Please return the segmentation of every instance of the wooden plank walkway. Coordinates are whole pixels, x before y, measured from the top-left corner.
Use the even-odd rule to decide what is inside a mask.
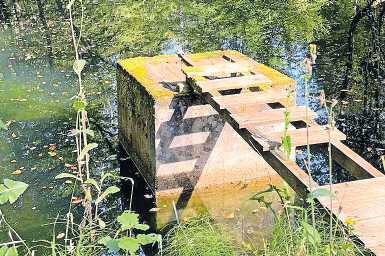
[[[195,60],[187,54],[180,56],[188,66],[182,69],[190,86],[202,95],[206,100],[234,129],[247,143],[267,161],[297,193],[304,195],[310,191],[309,182],[313,189],[320,187],[292,160],[284,157],[280,147],[283,134],[284,112],[286,107],[290,114],[290,122],[288,134],[291,136],[293,147],[311,144],[324,144],[331,143],[333,159],[359,180],[333,185],[333,191],[335,197],[330,205],[330,199],[319,198],[319,202],[327,212],[331,213],[343,223],[349,218],[355,220],[354,233],[365,246],[378,256],[385,256],[385,212],[385,176],[361,157],[341,142],[347,138],[342,132],[335,128],[329,131],[327,127],[318,125],[315,120],[317,114],[303,106],[298,106],[287,98],[287,90],[292,85],[283,79],[281,84],[270,80],[256,69],[258,64],[251,59],[236,55],[215,60],[210,58]],[[309,129],[302,127],[296,128],[294,120],[309,125]],[[226,90],[230,90],[230,95],[221,94]]]

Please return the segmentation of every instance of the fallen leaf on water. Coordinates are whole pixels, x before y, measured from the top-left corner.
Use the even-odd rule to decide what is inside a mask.
[[[56,149],[56,145],[54,144],[49,144],[49,150],[51,151],[55,151]]]
[[[14,175],[19,175],[23,172],[19,169],[16,170],[10,174]]]
[[[63,233],[59,233],[61,234],[58,234],[56,238],[59,239],[61,239],[65,237],[65,234]]]
[[[58,153],[54,152],[49,151],[48,153],[51,157],[55,157],[57,154]]]
[[[9,162],[13,163],[16,163],[16,160],[12,160]]]
[[[65,167],[70,169],[73,170],[77,170],[77,166],[78,165],[74,164],[65,163]]]
[[[79,197],[73,197],[72,196],[71,201],[73,204],[78,204],[82,202],[82,199]]]

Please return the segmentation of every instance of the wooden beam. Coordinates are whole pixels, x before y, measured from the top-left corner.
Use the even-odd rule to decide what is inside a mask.
[[[241,61],[243,62],[238,62],[234,63],[230,62],[226,63],[220,63],[213,65],[191,66],[184,67],[183,66],[182,71],[186,76],[188,78],[198,77],[213,76],[219,75],[222,76],[237,73],[247,73],[251,72],[256,69],[255,65],[251,65],[249,61]]]
[[[239,123],[240,128],[255,128],[259,125],[267,124],[272,123],[284,122],[284,113],[286,110],[284,107],[279,109],[273,109],[259,112],[255,111],[250,111],[242,113],[232,114],[233,118]],[[317,114],[305,106],[294,106],[292,107],[288,107],[287,110],[290,114],[290,121],[298,121],[303,120],[310,123],[310,120],[316,118]],[[306,107],[308,110],[307,114],[308,120],[306,120]]]
[[[332,141],[332,156],[335,161],[340,165],[351,173],[355,177],[360,179],[367,178],[380,177],[384,177],[385,175],[378,170],[356,153],[348,147],[339,141]]]
[[[199,87],[198,89],[200,93],[222,90],[239,89],[244,89],[256,87],[261,87],[265,88],[271,86],[272,81],[265,76],[261,74],[254,75],[250,75],[246,76],[234,77],[219,79],[196,81],[196,82]]]
[[[304,128],[294,129],[288,130],[288,134],[291,138],[291,145],[294,147],[307,145],[308,142],[310,145],[317,144],[323,144],[329,142],[329,137],[328,128],[325,126],[313,125],[315,126],[310,126],[308,131]],[[281,142],[283,135],[283,131],[277,132],[259,131],[264,133],[269,140],[275,142]],[[330,131],[331,139],[338,140],[345,140],[347,136],[336,128]],[[307,132],[309,132],[309,136],[307,140]]]
[[[278,90],[276,89],[272,90],[268,90],[253,92],[249,92],[238,94],[218,96],[213,98],[220,106],[222,110],[229,107],[242,106],[259,103],[262,104],[278,102],[283,99],[287,97],[287,92],[284,90]]]

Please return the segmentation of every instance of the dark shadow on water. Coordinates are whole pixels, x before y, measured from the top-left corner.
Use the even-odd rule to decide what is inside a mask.
[[[329,183],[329,161],[327,148],[327,144],[322,144],[318,145],[311,145],[310,148],[311,155],[310,162],[310,168],[313,179],[321,186]],[[332,165],[333,184],[344,182],[356,180],[350,173],[350,172],[338,164],[333,160]],[[307,146],[301,146],[296,149],[296,161],[302,170],[306,170],[305,161],[307,162]]]

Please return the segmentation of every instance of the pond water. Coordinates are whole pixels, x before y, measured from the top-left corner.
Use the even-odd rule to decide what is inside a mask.
[[[75,114],[71,109],[71,99],[76,93],[77,87],[71,65],[73,60],[70,41],[63,41],[60,35],[68,33],[67,24],[60,20],[60,10],[51,11],[44,17],[37,17],[25,9],[23,18],[11,22],[3,17],[0,29],[0,119],[8,124],[8,130],[0,130],[0,179],[10,178],[24,181],[30,185],[22,200],[11,206],[1,207],[10,224],[27,240],[48,239],[53,227],[45,224],[53,221],[59,215],[63,216],[68,208],[68,201],[71,191],[71,185],[55,181],[54,176],[69,169],[75,160],[75,143],[67,133],[74,125]],[[94,140],[100,145],[91,161],[91,168],[96,175],[104,170],[112,170],[135,178],[134,208],[141,211],[143,218],[151,222],[155,215],[147,213],[154,205],[154,200],[143,196],[151,193],[140,178],[138,173],[118,146],[115,67],[116,55],[109,59],[90,52],[85,53],[88,64],[85,73],[85,85],[90,105],[91,125],[96,132]],[[380,155],[385,153],[383,104],[378,109],[364,112],[358,110],[363,96],[355,90],[338,111],[336,124],[348,137],[347,144],[377,167],[381,168]],[[319,114],[319,123],[325,123],[326,115],[319,103],[320,90],[324,89],[329,97],[337,97],[342,88],[334,86],[342,76],[336,73],[344,60],[344,54],[338,54],[339,38],[326,37],[319,40],[320,54],[313,78],[310,83],[311,108]],[[302,60],[305,56],[305,46],[299,42],[295,49],[287,52],[278,68],[297,80],[297,104],[304,104],[304,89]],[[235,199],[243,203],[235,212],[223,215],[222,221],[230,224],[236,229],[255,219],[255,203],[247,200],[250,195],[263,188],[264,182],[250,185],[243,197]],[[323,184],[328,181],[326,154],[321,150],[314,148],[313,153],[314,176],[319,183]],[[125,209],[130,196],[129,184],[124,184],[123,192],[109,201],[102,210],[114,216]],[[215,190],[205,192],[206,202],[199,202],[200,195],[193,197],[191,204],[196,207],[216,207],[214,202],[218,201]],[[335,182],[352,179],[342,168],[335,166]],[[272,223],[268,216],[258,224],[248,226],[249,230],[263,229],[265,223]],[[165,46],[168,53],[178,50],[179,44],[171,43]],[[229,201],[234,200],[231,193],[222,192],[221,201]],[[301,164],[303,157],[299,152],[296,160]],[[169,205],[173,198],[164,198],[164,203]],[[6,234],[0,231],[0,241],[6,238]],[[223,204],[217,207],[231,209],[232,206]],[[260,235],[250,231],[248,234]],[[193,213],[199,210],[189,210]]]

